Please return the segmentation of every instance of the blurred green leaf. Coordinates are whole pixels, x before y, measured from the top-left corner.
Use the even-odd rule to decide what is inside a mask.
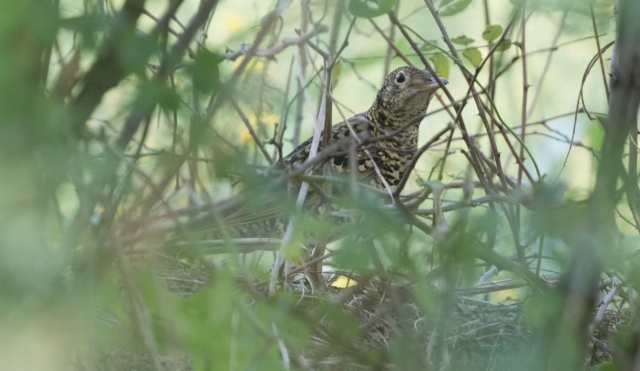
[[[339,59],[334,65],[332,69],[331,80],[331,85],[334,89],[336,87],[340,77],[342,67],[342,63]]]
[[[157,103],[162,107],[169,110],[173,110],[177,109],[180,102],[180,99],[177,93],[170,88],[167,83],[155,80],[149,80],[143,82],[138,104],[139,108],[144,107],[153,106]]]
[[[599,371],[618,371],[620,370],[618,366],[615,364],[610,362],[606,362],[597,366],[596,370]]]
[[[450,70],[450,64],[448,58],[442,53],[437,53],[432,55],[430,59],[434,64],[437,74],[441,77],[448,78]]]
[[[123,297],[120,292],[114,272],[110,271],[96,286],[96,293],[97,305],[96,309],[99,322],[100,329],[97,340],[99,341],[98,346],[102,349],[109,349],[117,345],[122,346],[126,344],[129,346],[133,340],[130,335],[129,327],[131,324],[129,320],[130,318],[126,313],[123,301]]]
[[[457,14],[463,11],[470,4],[472,0],[455,0],[455,1],[448,5],[442,10],[439,11],[439,15],[443,17],[450,16]]]
[[[469,38],[464,35],[457,37],[452,39],[451,41],[456,44],[463,45],[468,45],[474,42],[475,40],[471,38]]]
[[[476,48],[471,48],[464,51],[463,52],[463,56],[467,58],[473,65],[474,67],[478,67],[482,61],[482,55],[480,51]]]
[[[238,294],[233,292],[233,278],[228,272],[218,272],[212,286],[204,288],[186,299],[182,300],[176,320],[177,334],[184,345],[192,361],[195,370],[229,369],[229,363],[230,345],[228,341],[219,341],[219,339],[230,339],[232,335],[232,316],[234,311],[232,297],[238,298]],[[219,298],[226,298],[224,301]]]
[[[424,43],[420,46],[420,50],[425,52],[427,51],[434,50],[437,44],[437,40],[427,40],[429,41]]]
[[[144,299],[144,303],[151,316],[151,323],[156,343],[161,351],[167,351],[171,345],[178,346],[178,344],[172,342],[177,336],[172,322],[165,318],[166,313],[176,313],[179,309],[180,301],[180,297],[168,291],[163,283],[154,273],[150,267],[146,267],[138,272],[138,280],[137,284]],[[175,261],[173,267],[162,267],[156,266],[156,269],[162,272],[169,280],[177,278],[172,276],[179,268],[180,262]],[[165,264],[168,264],[165,258]]]
[[[203,48],[198,51],[195,60],[195,64],[193,68],[193,72],[192,79],[194,88],[198,91],[207,94],[212,93],[219,83],[220,75],[218,65],[221,61],[217,55]]]
[[[389,350],[393,364],[397,367],[398,370],[428,370],[429,368],[425,362],[423,355],[423,348],[420,339],[417,338],[416,331],[412,331],[408,329],[403,329],[400,334],[392,339],[389,345]]]
[[[587,126],[586,134],[592,147],[596,151],[600,151],[602,144],[604,136],[604,132],[603,128],[607,126],[606,125],[607,117],[603,115],[595,114],[596,119],[598,124],[595,124],[595,122],[590,122],[590,125]]]
[[[484,39],[490,42],[495,40],[496,39],[502,34],[503,30],[501,26],[499,25],[488,25],[482,35],[483,39]]]
[[[425,180],[419,179],[415,182],[421,187],[429,187],[432,191],[440,193],[444,188],[444,186],[442,182],[438,180]]]
[[[369,267],[370,257],[369,246],[353,237],[351,237],[342,241],[338,250],[339,252],[334,259],[337,267],[347,269],[363,269]]]
[[[59,21],[60,27],[78,33],[82,35],[82,47],[91,49],[95,47],[97,39],[96,33],[104,29],[107,25],[104,21],[104,17],[100,17],[94,14],[86,14],[81,16],[65,18]]]
[[[357,17],[371,18],[379,16],[387,13],[392,10],[398,0],[350,0],[348,7],[350,13]]]
[[[302,215],[298,220],[296,228],[297,228],[301,231],[315,235],[331,232],[330,231],[333,224],[330,220],[322,219],[315,218],[307,215]]]
[[[511,40],[507,39],[503,39],[498,45],[495,50],[498,51],[504,51],[509,49],[512,45],[512,44]]]
[[[117,46],[120,52],[118,55],[122,64],[127,72],[136,74],[142,76],[146,76],[147,68],[147,63],[149,56],[157,50],[157,43],[152,37],[131,36],[124,38],[122,43]]]

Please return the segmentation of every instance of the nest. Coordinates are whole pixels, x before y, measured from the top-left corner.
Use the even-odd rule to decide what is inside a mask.
[[[392,359],[389,349],[408,343],[421,352],[414,366],[431,369],[441,369],[444,364],[453,370],[479,370],[512,369],[515,362],[521,362],[530,350],[534,334],[527,326],[523,304],[519,303],[508,305],[480,300],[465,295],[452,295],[448,297],[450,310],[443,316],[427,314],[417,305],[410,286],[385,283],[373,280],[365,280],[355,286],[340,288],[331,287],[299,302],[299,306],[312,305],[318,298],[337,303],[356,320],[360,330],[358,337],[347,346],[335,347],[334,338],[342,330],[327,317],[318,323],[309,346],[292,360],[293,369],[332,370],[400,370],[397,360]],[[209,271],[200,265],[187,263],[163,255],[155,266],[157,276],[163,279],[168,290],[178,295],[187,296],[195,292],[210,281]],[[606,310],[602,319],[589,345],[590,356],[587,362],[592,366],[611,360],[609,337],[621,327],[628,326],[630,319],[628,310]],[[143,371],[157,368],[145,354],[138,354],[126,349],[116,349],[100,358],[100,370],[134,369]],[[186,355],[159,355],[160,370],[191,370],[191,363]],[[259,282],[252,285],[253,292],[263,290],[268,284]],[[74,369],[85,370],[80,361]],[[374,355],[365,360],[361,357],[368,355]],[[242,283],[237,289],[245,289]]]

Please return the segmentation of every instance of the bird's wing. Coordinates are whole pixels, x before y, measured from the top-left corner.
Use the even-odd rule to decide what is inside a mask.
[[[190,223],[190,229],[203,233],[212,238],[220,238],[224,236],[219,225],[224,226],[226,234],[231,237],[261,237],[268,236],[282,227],[282,202],[281,198],[275,199],[271,192],[265,192],[263,196],[255,197],[248,201],[243,195],[236,198],[234,206],[224,208],[216,218],[209,214]],[[339,143],[336,152],[348,151],[350,144],[349,138],[353,137],[352,131],[361,139],[371,136],[371,124],[362,113],[347,120],[349,125],[343,122],[337,124],[332,127],[332,143]],[[293,166],[303,165],[307,161],[311,147],[312,137],[294,149],[283,161],[286,165]],[[349,167],[349,155],[341,154],[333,160],[339,172],[347,172]],[[370,175],[372,169],[364,168],[366,162],[360,153],[357,155],[359,168],[359,179],[364,179]],[[310,207],[318,203],[319,197],[313,190],[309,190],[305,204]],[[322,164],[319,164],[311,170],[313,172],[322,168]],[[318,151],[322,151],[322,137],[321,137]]]
[[[331,143],[338,144],[335,152],[342,152],[348,150],[350,143],[349,138],[353,138],[352,131],[359,137],[357,138],[363,139],[371,135],[371,124],[366,118],[362,112],[348,119],[348,125],[344,121],[337,124],[333,125]],[[286,156],[283,160],[286,165],[291,165],[296,166],[304,164],[308,159],[311,148],[312,138],[310,138],[294,149],[288,156]],[[348,167],[347,155],[334,157],[334,164],[338,166],[343,166]],[[318,153],[323,149],[323,133],[321,132]]]
[[[333,158],[333,163],[339,173],[347,173],[349,170],[349,155],[346,154],[353,143],[353,133],[355,133],[359,140],[363,140],[372,136],[372,131],[373,125],[365,116],[363,112],[348,119],[348,125],[344,121],[334,125],[332,128],[332,139],[330,145],[334,146],[337,155]],[[371,160],[379,164],[380,160],[378,155],[374,150],[367,154],[363,151],[359,150],[356,157],[357,175],[358,180],[372,185],[381,189],[380,181],[375,174],[374,167]],[[283,160],[286,165],[298,166],[303,164],[307,161],[311,147],[312,137],[300,145]],[[311,169],[312,173],[318,171],[322,168],[322,164],[318,164]],[[321,135],[318,152],[322,151],[323,133]]]

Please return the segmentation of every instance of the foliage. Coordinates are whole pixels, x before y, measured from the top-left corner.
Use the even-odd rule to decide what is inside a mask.
[[[637,171],[637,74],[638,4],[625,0],[617,14],[609,0],[568,4],[536,1],[426,0],[273,1],[161,0],[26,0],[0,2],[0,291],[0,369],[343,370],[581,369],[598,365],[601,369],[632,370],[638,356],[636,308],[639,278],[640,195]],[[421,127],[416,160],[398,189],[378,190],[320,164],[285,168],[281,158],[328,123],[338,123],[372,105],[383,76],[408,63],[450,80],[432,101]],[[326,160],[346,155],[330,145],[315,157]],[[266,235],[234,235],[275,221]],[[316,197],[298,197],[304,181]],[[616,51],[608,47],[618,36]],[[362,144],[373,151],[376,142]]]

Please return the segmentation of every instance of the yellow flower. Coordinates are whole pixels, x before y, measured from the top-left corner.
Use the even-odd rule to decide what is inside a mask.
[[[231,34],[232,34],[239,30],[244,26],[245,22],[242,16],[241,16],[237,14],[227,14],[224,18],[223,24],[224,30]]]
[[[352,279],[350,280],[348,277],[344,276],[339,276],[336,280],[331,283],[331,286],[338,288],[344,288],[356,285],[357,282]]]
[[[254,144],[253,139],[251,135],[247,129],[245,128],[240,134],[240,139],[242,143],[247,144]]]

